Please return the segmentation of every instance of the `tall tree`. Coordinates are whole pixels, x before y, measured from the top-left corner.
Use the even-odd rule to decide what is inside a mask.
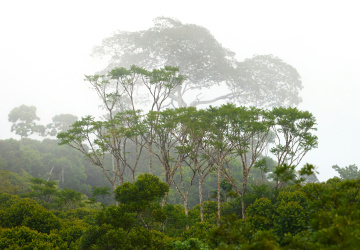
[[[192,122],[196,122],[196,119],[201,118],[195,116],[197,113],[195,108],[189,107],[191,108],[181,108],[174,110],[173,115],[172,121],[175,125],[173,130],[170,131],[177,143],[175,152],[180,162],[178,169],[177,178],[172,178],[173,183],[184,203],[185,215],[188,216],[188,199],[190,192],[192,186],[199,166],[197,159],[196,153],[201,145],[200,141],[193,137],[193,132],[190,127]]]
[[[146,126],[148,130],[152,126],[154,133],[155,137],[153,142],[157,151],[153,152],[160,162],[164,169],[165,179],[165,183],[170,187],[173,181],[173,177],[183,160],[184,154],[179,154],[175,157],[175,150],[178,143],[176,139],[173,135],[173,131],[176,127],[176,123],[174,121],[174,115],[175,111],[171,109],[167,109],[161,112],[155,111],[150,111],[144,120],[144,124],[151,124]],[[166,203],[168,193],[166,193],[162,204],[164,206]]]
[[[346,166],[343,168],[341,168],[337,165],[332,166],[332,168],[336,171],[337,171],[340,176],[341,179],[346,180],[351,180],[360,178],[360,172],[358,168],[355,164],[351,164],[353,165]]]
[[[208,139],[210,144],[214,149],[214,154],[208,159],[213,158],[211,161],[215,163],[217,171],[217,202],[218,206],[217,217],[217,225],[220,226],[221,212],[221,187],[222,169],[224,164],[229,161],[235,156],[234,151],[234,144],[229,141],[232,132],[231,127],[229,121],[231,118],[231,112],[223,106],[219,108],[217,107],[211,107],[207,109],[207,114],[212,121],[209,125]]]
[[[36,108],[37,107],[33,106],[22,105],[13,109],[12,109],[8,116],[8,121],[12,123],[13,123],[11,127],[11,132],[15,132],[15,134],[20,135],[21,139],[35,133],[44,134],[45,130],[45,127],[37,124],[36,121],[40,120],[40,119],[36,114]]]
[[[134,132],[134,128],[128,127],[124,120],[123,113],[118,112],[111,120],[103,121],[96,121],[94,117],[90,116],[85,117],[74,123],[68,131],[59,133],[57,137],[60,141],[60,145],[67,145],[79,151],[94,165],[100,167],[104,174],[114,189],[116,188],[118,184],[122,184],[124,180],[124,174],[130,163],[127,160],[128,146],[127,141],[137,136]],[[111,164],[111,160],[112,156],[115,160],[114,164]],[[141,151],[135,156],[136,158],[140,157]],[[136,169],[136,165],[134,165],[131,169]],[[133,164],[137,164],[138,161],[136,160]]]
[[[297,166],[305,155],[308,152],[312,149],[317,147],[318,143],[317,136],[312,133],[312,132],[317,130],[315,117],[309,111],[301,111],[296,108],[287,107],[287,108],[278,107],[272,109],[271,114],[273,120],[272,127],[272,131],[274,134],[274,146],[271,151],[276,157],[278,165],[281,165],[285,163]]]
[[[187,108],[179,108],[178,115],[176,123],[180,125],[180,132],[185,135],[182,140],[178,140],[180,145],[177,147],[180,153],[186,154],[184,161],[186,164],[192,171],[190,182],[188,186],[187,193],[188,194],[196,173],[198,174],[199,188],[200,216],[201,222],[204,222],[203,195],[202,197],[203,190],[202,188],[204,180],[213,169],[214,161],[213,157],[210,157],[215,151],[214,147],[206,140],[208,133],[208,126],[212,121],[209,116],[206,115],[207,111],[205,110],[198,110],[194,107],[189,107]],[[183,188],[184,192],[185,188]]]
[[[317,130],[315,117],[309,111],[301,111],[296,108],[288,107],[289,108],[278,107],[272,109],[270,113],[271,118],[273,121],[271,127],[274,137],[273,146],[270,150],[275,156],[277,160],[277,166],[283,166],[285,164],[288,166],[298,166],[305,155],[312,149],[318,146],[318,137],[312,133]],[[282,184],[277,181],[276,186]]]
[[[241,192],[235,183],[230,168],[223,168],[223,172],[226,179],[232,184],[236,191],[242,198],[242,217],[245,218],[245,207],[244,198],[246,191],[248,178],[252,168],[256,163],[258,161],[269,142],[269,133],[271,124],[268,120],[268,112],[264,110],[255,108],[238,107],[228,104],[221,107],[222,112],[227,113],[229,117],[229,125],[230,129],[228,135],[228,143],[233,145],[237,155],[241,160],[243,178]]]
[[[260,106],[297,105],[301,100],[298,93],[302,88],[300,76],[294,68],[278,58],[271,55],[255,56],[240,62],[235,59],[235,53],[228,49],[224,48],[206,28],[193,24],[184,24],[178,20],[165,17],[159,17],[154,20],[154,26],[148,29],[135,32],[120,31],[103,40],[102,44],[94,49],[93,55],[111,57],[106,71],[116,67],[126,67],[135,64],[148,69],[161,67],[165,65],[179,66],[182,73],[189,77],[182,86],[177,86],[170,95],[171,103],[174,107],[195,106],[203,104],[210,104],[220,100],[235,102],[241,104],[250,104]],[[221,91],[215,96],[210,97],[203,94],[204,89],[217,87],[221,85]]]
[[[64,132],[68,130],[73,123],[75,123],[78,119],[78,117],[74,115],[70,114],[58,114],[60,115],[55,115],[52,119],[52,123],[51,123],[46,126],[47,132],[47,134],[51,136],[55,136],[60,132]]]
[[[150,158],[152,158],[152,142],[154,139],[153,127],[157,122],[157,114],[145,128],[140,118],[141,114],[136,105],[136,98],[140,95],[135,91],[136,83],[140,83],[147,89],[150,96],[150,110],[160,111],[162,104],[168,97],[171,89],[182,84],[184,77],[178,73],[178,68],[167,66],[163,68],[150,71],[132,65],[130,69],[120,68],[113,69],[106,75],[85,76],[90,83],[100,98],[107,113],[104,121],[97,121],[94,117],[90,116],[85,117],[73,124],[69,131],[57,134],[61,144],[67,144],[83,153],[93,164],[99,167],[103,170],[104,174],[115,190],[117,184],[122,184],[124,180],[124,171],[129,168],[135,181],[135,171],[143,148],[147,143],[150,154]],[[130,102],[130,109],[127,111],[122,111],[127,107],[118,107],[122,102],[122,97],[127,97]],[[136,159],[131,162],[127,156],[129,152],[129,147],[133,149],[135,144],[134,157]],[[113,160],[112,170],[107,164],[109,155]],[[152,161],[150,159],[150,171],[151,172]]]
[[[116,112],[130,110],[137,112],[140,108],[138,104],[146,105],[146,109],[152,111],[160,111],[165,102],[168,98],[172,90],[183,83],[185,76],[181,75],[178,68],[169,66],[165,66],[162,68],[149,71],[137,66],[133,65],[129,69],[123,68],[117,68],[113,69],[106,75],[102,75],[86,76],[86,80],[89,81],[100,98],[107,113],[107,119],[112,120]],[[154,138],[154,133],[153,126],[157,124],[157,119],[154,119],[149,125],[147,133],[140,133],[148,146],[149,154],[149,172],[152,173],[152,160],[153,158],[152,145]],[[146,91],[139,93],[137,90],[140,84]]]

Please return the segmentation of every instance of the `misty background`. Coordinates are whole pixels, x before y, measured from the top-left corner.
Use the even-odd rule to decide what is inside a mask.
[[[351,164],[359,165],[360,119],[359,113],[360,101],[358,97],[360,90],[360,55],[358,27],[360,21],[356,1],[223,1],[219,2],[199,1],[72,1],[36,1],[1,1],[0,6],[0,82],[1,86],[0,99],[0,139],[21,138],[10,132],[11,123],[7,122],[9,112],[22,104],[36,106],[40,123],[45,125],[57,114],[69,113],[81,117],[89,114],[100,115],[102,111],[97,107],[100,103],[96,95],[83,80],[85,74],[93,74],[106,66],[106,61],[91,57],[92,48],[115,31],[135,31],[147,29],[152,26],[152,19],[163,16],[179,19],[182,23],[193,23],[207,28],[223,46],[235,52],[239,61],[257,54],[272,54],[296,68],[302,78],[304,88],[300,94],[303,100],[298,109],[311,111],[317,119],[319,147],[309,152],[301,162],[314,164],[320,173],[319,179],[323,181],[337,174],[331,167],[337,163],[341,168]]]

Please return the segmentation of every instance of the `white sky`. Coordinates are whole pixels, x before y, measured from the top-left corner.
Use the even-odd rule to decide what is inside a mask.
[[[303,161],[317,165],[321,181],[333,177],[336,173],[330,166],[337,164],[342,167],[352,164],[360,165],[359,143],[360,139],[360,117],[359,113],[360,101],[358,97],[360,90],[360,36],[359,31],[360,17],[358,10],[357,1],[275,1],[232,1],[228,0],[218,1],[156,1],[152,0],[136,1],[79,1],[25,1],[0,1],[0,140],[16,136],[10,133],[10,124],[7,120],[8,113],[14,108],[23,104],[36,106],[42,123],[47,124],[55,114],[69,113],[81,116],[98,112],[98,101],[84,81],[84,74],[91,74],[103,67],[97,59],[90,57],[92,47],[99,44],[103,38],[110,36],[116,30],[134,31],[149,28],[152,24],[152,19],[159,16],[164,16],[176,18],[183,22],[201,25],[209,29],[219,42],[236,53],[239,61],[257,54],[272,54],[279,57],[297,69],[302,77],[304,88],[301,94],[303,101],[299,108],[313,113],[318,121],[319,148],[310,152]]]

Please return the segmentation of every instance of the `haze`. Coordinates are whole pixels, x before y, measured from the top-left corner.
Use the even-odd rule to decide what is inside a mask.
[[[92,74],[104,67],[104,61],[90,56],[92,47],[101,43],[102,39],[109,36],[116,30],[133,31],[149,28],[152,24],[152,19],[159,16],[175,17],[184,23],[192,23],[206,27],[222,45],[236,52],[238,60],[242,60],[257,54],[272,54],[280,58],[297,69],[302,78],[304,88],[300,95],[304,99],[298,109],[311,111],[317,119],[318,126],[319,148],[313,150],[304,158],[303,163],[309,162],[317,166],[322,181],[332,177],[337,174],[330,166],[337,164],[342,167],[352,164],[359,164],[360,119],[358,111],[360,104],[358,96],[360,88],[360,56],[358,28],[360,21],[355,1],[250,1],[227,1],[217,2],[184,0],[179,2],[158,1],[1,1],[0,6],[1,39],[0,44],[0,82],[1,86],[0,99],[0,139],[20,138],[10,132],[11,124],[7,121],[9,112],[14,108],[23,104],[36,106],[42,124],[48,123],[55,114],[70,113],[79,116],[99,113],[97,97],[83,80],[85,74]]]

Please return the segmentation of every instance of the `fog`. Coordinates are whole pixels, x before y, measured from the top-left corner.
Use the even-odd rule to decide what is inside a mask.
[[[150,28],[153,19],[159,16],[175,17],[184,23],[192,23],[206,27],[224,47],[236,52],[239,61],[257,54],[272,54],[280,58],[297,69],[302,78],[304,88],[300,95],[303,100],[298,109],[311,111],[317,119],[319,147],[307,154],[303,161],[317,165],[321,181],[333,177],[336,173],[330,166],[337,164],[342,167],[352,164],[360,164],[359,146],[360,138],[360,118],[358,110],[360,106],[358,95],[360,91],[360,56],[358,28],[360,17],[357,12],[356,1],[226,1],[219,2],[198,1],[60,1],[31,1],[1,1],[0,32],[0,82],[1,86],[0,99],[0,139],[20,138],[10,132],[11,124],[7,121],[9,111],[22,104],[36,106],[40,123],[47,124],[55,114],[70,113],[80,117],[89,114],[99,114],[99,102],[95,94],[83,80],[85,74],[92,74],[105,67],[105,62],[90,56],[93,47],[117,30],[132,31]]]

